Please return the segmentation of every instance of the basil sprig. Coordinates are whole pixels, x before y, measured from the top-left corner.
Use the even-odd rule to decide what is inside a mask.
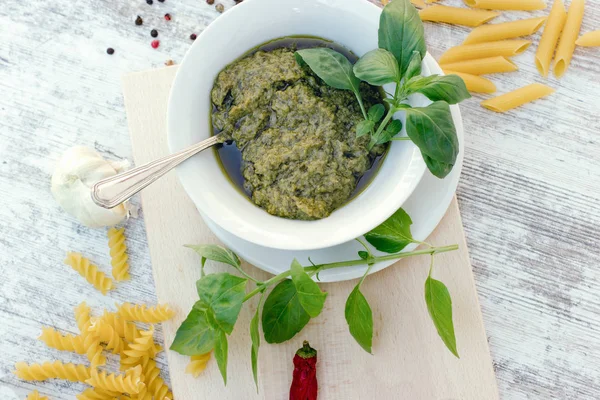
[[[185,355],[198,355],[213,351],[225,383],[227,379],[227,336],[232,334],[243,304],[260,293],[260,299],[250,324],[251,347],[250,351],[253,375],[258,389],[258,354],[260,343],[260,322],[262,322],[263,337],[267,343],[281,343],[291,339],[304,329],[311,319],[319,317],[324,307],[327,295],[313,279],[322,271],[329,269],[365,265],[365,274],[348,296],[344,312],[350,334],[365,351],[372,353],[374,325],[372,310],[361,289],[372,266],[380,262],[420,255],[431,255],[456,250],[457,246],[434,247],[414,239],[410,229],[413,220],[402,208],[382,224],[364,235],[365,241],[357,239],[363,247],[355,260],[303,266],[294,258],[289,269],[265,281],[259,281],[242,270],[240,258],[230,250],[216,245],[188,246],[200,255],[202,270],[207,260],[231,266],[243,276],[238,276],[227,273],[212,273],[204,275],[196,283],[199,298],[177,332],[171,349]],[[452,306],[449,292],[441,282],[433,279],[430,272],[425,285],[426,305],[435,327],[449,350],[458,357],[452,319]],[[424,249],[408,252],[400,252],[413,243],[424,245]],[[372,248],[388,254],[382,256],[374,255]],[[256,287],[247,293],[247,285],[253,283]]]
[[[462,79],[455,75],[444,76],[434,75],[426,77],[420,76],[423,57],[426,53],[423,25],[416,10],[409,0],[394,0],[384,8],[381,15],[378,36],[378,48],[367,53],[360,58],[353,67],[344,55],[327,48],[320,48],[300,50],[296,52],[297,58],[310,67],[313,72],[327,84],[337,89],[350,90],[354,93],[361,108],[364,118],[356,127],[357,136],[371,135],[368,148],[394,140],[410,139],[419,147],[429,171],[438,178],[444,178],[450,173],[456,161],[459,150],[459,144],[449,105],[458,103],[471,97]],[[379,111],[383,105],[375,105],[377,113],[367,112],[364,107],[359,87],[360,80],[376,86],[394,83],[396,87],[394,94],[385,99],[388,109],[385,118]],[[407,103],[408,96],[415,93],[420,93],[434,102],[430,106],[412,109]],[[399,120],[393,120],[393,116],[400,111],[406,112],[406,133],[408,137],[395,137],[403,130]]]

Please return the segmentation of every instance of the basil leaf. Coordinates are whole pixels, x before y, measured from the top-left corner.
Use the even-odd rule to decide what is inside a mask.
[[[404,78],[405,82],[408,82],[412,78],[416,76],[420,75],[422,66],[422,59],[421,54],[417,51],[413,51],[409,64],[405,73]]]
[[[392,137],[398,134],[402,129],[402,122],[399,120],[392,120],[388,125],[385,130]]]
[[[338,89],[349,90],[360,94],[359,90],[360,80],[354,75],[352,63],[342,54],[327,48],[313,48],[311,49],[303,49],[296,52],[318,77],[320,78],[328,85]]]
[[[289,340],[302,330],[305,325],[309,322],[310,317],[299,302],[298,295],[294,283],[290,280],[284,280],[277,285],[268,296],[263,307],[262,322],[264,337],[267,343],[280,343]]]
[[[456,104],[471,97],[462,78],[456,75],[448,75],[444,76],[434,75],[426,77],[416,77],[412,79],[407,83],[406,88],[408,94],[415,93],[421,93],[433,101],[444,101],[450,104]]]
[[[349,327],[350,333],[362,348],[369,353],[372,353],[373,323],[372,311],[366,299],[360,290],[360,282],[350,294],[345,305],[345,317]]]
[[[448,289],[443,283],[432,278],[428,277],[425,284],[425,299],[430,316],[435,326],[440,337],[450,351],[459,359],[457,350],[456,341],[452,317],[452,301]]]
[[[214,354],[225,385],[227,384],[227,374],[228,352],[228,344],[226,334],[222,329],[217,332],[215,343]]]
[[[365,235],[365,239],[378,250],[388,253],[395,253],[399,252],[409,244],[414,242],[410,229],[412,221],[409,215],[401,208],[388,219]]]
[[[206,259],[227,264],[232,266],[236,268],[239,268],[241,264],[239,259],[237,255],[230,250],[220,246],[216,245],[185,245],[185,247],[192,249],[198,253],[202,258],[202,266],[204,266]]]
[[[366,260],[369,258],[369,253],[365,251],[358,251],[358,255],[361,259]]]
[[[294,259],[291,265],[291,279],[296,289],[299,302],[306,312],[313,318],[318,316],[321,312],[327,296],[327,292],[322,292],[317,283],[312,280],[298,261]]]
[[[459,147],[458,139],[449,106],[446,102],[438,101],[427,107],[421,108],[412,108],[406,109],[406,127],[407,133],[411,140],[418,146],[422,153],[439,162],[447,164],[454,164],[458,155]]]
[[[252,366],[253,376],[257,391],[258,393],[258,353],[260,345],[259,324],[259,312],[264,295],[264,291],[261,296],[258,304],[257,309],[251,321],[250,326],[250,333],[252,345],[251,348],[251,360]]]
[[[400,83],[401,77],[399,69],[398,62],[392,53],[384,49],[375,49],[362,56],[356,63],[353,69],[357,78],[370,84],[375,86],[379,86],[393,82]]]
[[[375,104],[369,109],[368,114],[369,120],[375,122],[373,123],[379,122],[385,113],[385,109],[384,105],[380,104]]]
[[[453,169],[453,164],[447,164],[434,160],[428,156],[424,154],[422,154],[424,160],[430,172],[435,176],[441,179],[445,178]]]
[[[398,63],[402,75],[406,72],[410,63],[414,51],[417,51],[422,59],[426,53],[426,46],[424,36],[424,29],[423,24],[415,7],[411,4],[410,0],[394,0],[385,6],[381,14],[378,35],[379,48],[386,49],[394,55]]]
[[[185,320],[178,329],[174,340],[170,348],[171,349],[181,354],[190,356],[194,355],[207,353],[213,349],[215,345],[215,330],[208,321],[208,310],[206,305],[202,301],[198,301]]]
[[[227,273],[220,273],[218,274],[209,274],[197,281],[196,285],[200,299],[214,311],[214,315],[219,327],[230,335],[232,331],[241,309],[245,295],[247,280]]]
[[[375,122],[371,120],[363,120],[358,123],[356,127],[357,131],[357,137],[360,137],[370,133],[374,126],[375,126]]]

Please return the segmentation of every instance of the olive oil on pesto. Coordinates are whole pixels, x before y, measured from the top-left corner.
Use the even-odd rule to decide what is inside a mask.
[[[355,137],[347,137],[349,143],[335,139],[332,151],[338,155],[324,166],[318,157],[304,162],[293,157],[290,165],[284,165],[291,173],[274,171],[268,169],[270,159],[276,159],[274,166],[281,167],[277,158],[287,151],[294,153],[294,142],[301,136],[302,130],[295,132],[296,136],[290,134],[287,129],[293,130],[297,124],[292,118],[291,127],[286,125],[281,134],[271,128],[280,113],[288,118],[287,109],[294,109],[294,100],[304,104],[315,100],[311,89],[317,93],[317,101],[333,101],[334,119],[339,114],[352,117],[336,122],[348,124],[348,132],[355,136],[355,122],[363,118],[357,109],[352,114],[348,109],[357,107],[355,99],[351,102],[351,93],[329,88],[317,78],[311,76],[307,77],[284,70],[286,62],[291,63],[289,55],[298,49],[320,47],[327,47],[342,53],[353,63],[359,58],[344,47],[323,39],[312,37],[287,37],[268,42],[252,50],[223,70],[225,72],[237,63],[251,57],[261,59],[263,51],[271,53],[268,57],[281,53],[283,75],[287,75],[287,80],[272,81],[277,98],[273,103],[258,105],[249,117],[247,107],[239,117],[230,115],[238,111],[233,105],[234,101],[231,86],[242,86],[231,84],[222,91],[219,86],[225,80],[219,74],[212,92],[213,110],[210,123],[214,134],[234,132],[229,141],[215,148],[222,169],[231,182],[256,204],[272,214],[286,218],[307,220],[323,218],[355,197],[372,181],[385,155],[386,147],[380,146],[370,153],[362,146],[358,150]],[[379,89],[366,87],[368,103],[380,102],[383,95]],[[312,155],[319,151],[319,146],[309,142],[305,150]],[[275,141],[281,140],[285,147],[263,150]],[[319,127],[324,124],[317,120],[307,122],[309,126]],[[310,181],[302,182],[303,170],[312,177]],[[306,79],[309,83],[309,98],[303,84]],[[323,189],[317,186],[322,171]],[[285,92],[295,90],[296,94],[285,97]],[[233,79],[237,78],[241,72],[236,69]],[[259,102],[264,99],[257,97],[250,100]],[[250,74],[262,73],[251,69]],[[313,170],[315,164],[323,169]],[[315,139],[307,134],[307,141]],[[334,126],[338,131],[346,128]],[[305,193],[315,194],[315,199]],[[262,86],[260,90],[272,90]],[[302,142],[298,150],[303,152]],[[331,167],[340,171],[329,171]]]

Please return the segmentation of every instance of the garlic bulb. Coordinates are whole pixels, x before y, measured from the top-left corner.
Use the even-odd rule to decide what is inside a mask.
[[[65,211],[76,218],[83,224],[89,227],[113,226],[124,220],[128,214],[128,206],[122,204],[112,209],[106,209],[95,204],[91,197],[91,186],[99,180],[115,175],[129,166],[127,160],[115,163],[108,162],[98,153],[94,150],[83,146],[76,146],[67,150],[63,155],[53,173],[51,190],[55,199]]]

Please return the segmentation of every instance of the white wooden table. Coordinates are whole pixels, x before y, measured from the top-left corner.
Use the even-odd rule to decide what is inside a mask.
[[[129,158],[131,150],[120,86],[121,74],[161,66],[169,59],[179,62],[190,44],[189,34],[201,32],[219,13],[202,0],[167,0],[149,5],[143,0],[120,2],[102,0],[3,0],[0,9],[0,316],[0,399],[22,398],[35,386],[53,399],[73,399],[83,386],[57,381],[35,385],[17,380],[11,373],[15,362],[53,359],[59,355],[35,339],[44,325],[75,332],[71,308],[85,299],[94,307],[113,307],[112,301],[153,302],[155,298],[142,216],[128,225],[128,241],[133,279],[116,290],[109,299],[89,289],[88,284],[61,263],[67,250],[83,251],[101,265],[109,263],[104,230],[86,230],[61,211],[49,192],[52,168],[63,150],[77,143],[93,147],[109,158]],[[600,49],[577,49],[571,68],[561,81],[550,79],[549,84],[559,90],[552,98],[504,115],[493,114],[478,106],[483,97],[477,96],[462,105],[466,131],[465,167],[458,194],[502,398],[511,399],[600,399],[600,175]],[[521,72],[492,77],[502,92],[543,80],[537,75],[531,50],[516,59]],[[464,38],[467,29],[427,23],[428,47],[435,57]],[[583,30],[600,29],[600,1],[589,0]],[[496,22],[544,14],[512,12],[498,18]],[[150,29],[159,30],[160,49],[151,49]],[[60,355],[63,360],[81,360],[80,356]],[[137,14],[144,18],[143,26],[133,24]],[[113,56],[106,55],[106,47],[116,48]],[[234,0],[219,0],[229,9]],[[169,23],[162,17],[167,11],[173,16]],[[447,0],[444,4],[459,5],[460,0]]]

